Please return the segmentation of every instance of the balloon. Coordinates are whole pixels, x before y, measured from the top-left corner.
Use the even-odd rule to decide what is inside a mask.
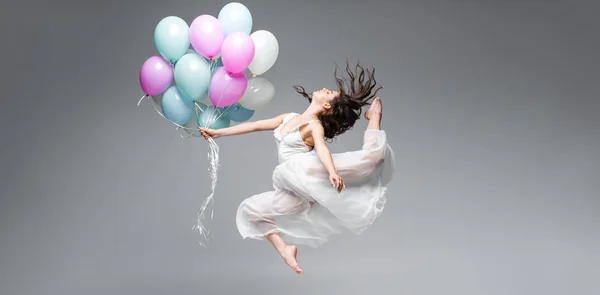
[[[255,32],[250,36],[252,39],[255,46],[255,54],[252,61],[248,67],[253,75],[260,75],[262,74],[271,68],[277,59],[279,51],[279,47],[278,42],[276,38],[271,32],[264,30],[260,30]]]
[[[161,95],[171,84],[174,76],[173,67],[163,58],[159,56],[152,56],[145,61],[142,66],[139,75],[139,79],[141,87],[145,94],[151,96]]]
[[[218,15],[218,19],[222,25],[226,36],[234,32],[242,32],[250,35],[253,23],[252,15],[246,6],[240,3],[236,2],[231,2],[222,8]]]
[[[223,29],[219,20],[212,16],[204,14],[195,18],[190,27],[190,38],[192,47],[201,55],[209,59],[214,58],[220,51],[225,37]]]
[[[174,16],[169,16],[162,19],[157,25],[154,32],[154,39],[157,50],[167,60],[172,63],[174,63],[182,56],[186,53],[190,45],[189,32],[189,28],[186,22],[181,18]]]
[[[235,32],[226,37],[222,45],[221,52],[221,59],[224,66],[230,73],[239,73],[244,71],[249,66],[253,59],[255,52],[255,47],[252,39],[248,34],[240,32]]]
[[[211,73],[208,62],[197,53],[188,53],[181,57],[175,66],[174,77],[176,84],[185,98],[192,101],[196,101],[200,99],[202,95],[206,92],[209,86],[211,78]]]
[[[161,101],[161,105],[162,111],[165,117],[170,121],[176,124],[181,125],[185,124],[193,116],[194,112],[194,103],[184,98],[177,86],[171,86],[164,93]]]
[[[216,108],[212,107],[208,107],[207,109],[198,115],[197,126],[205,128],[218,129],[225,128],[230,126],[230,119],[228,115],[223,113],[223,110]]]
[[[245,108],[252,110],[257,110],[261,109],[266,106],[269,102],[273,100],[275,93],[275,89],[272,83],[268,80],[259,76],[258,78],[253,78],[249,80],[247,88],[243,96],[239,101],[239,104]]]
[[[255,111],[247,109],[242,106],[238,104],[234,104],[232,107],[233,109],[229,114],[230,120],[236,122],[244,122],[248,120],[254,115]]]
[[[209,94],[212,104],[217,107],[222,107],[229,106],[235,103],[243,96],[248,84],[248,81],[245,73],[241,73],[235,74],[227,72],[224,67],[220,67],[212,78],[209,89]]]

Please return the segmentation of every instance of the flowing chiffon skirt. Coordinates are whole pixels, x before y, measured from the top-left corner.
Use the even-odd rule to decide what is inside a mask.
[[[394,154],[387,142],[385,131],[369,129],[364,132],[362,149],[332,155],[338,173],[344,181],[347,188],[340,193],[332,187],[328,179],[328,174],[315,152],[298,153],[275,167],[272,177],[274,190],[258,194],[245,199],[238,207],[236,221],[239,232],[243,238],[263,239],[266,234],[279,232],[286,242],[317,247],[323,244],[333,235],[347,230],[356,234],[360,234],[374,223],[382,212],[386,201],[386,190],[394,172]]]

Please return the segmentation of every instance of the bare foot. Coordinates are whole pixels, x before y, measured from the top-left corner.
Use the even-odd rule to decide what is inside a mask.
[[[382,105],[380,100],[379,97],[375,97],[370,107],[365,114],[364,117],[369,120],[372,116],[373,115],[381,115],[382,111]]]
[[[297,274],[301,274],[304,272],[303,271],[299,266],[296,259],[297,251],[297,247],[295,246],[287,245],[286,247],[280,254],[284,260],[286,264],[296,271]]]

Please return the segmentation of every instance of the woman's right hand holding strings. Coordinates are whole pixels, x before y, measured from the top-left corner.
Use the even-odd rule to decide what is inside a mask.
[[[208,128],[200,128],[200,133],[207,141],[209,137],[214,139],[217,138],[221,136],[219,130],[216,130]]]

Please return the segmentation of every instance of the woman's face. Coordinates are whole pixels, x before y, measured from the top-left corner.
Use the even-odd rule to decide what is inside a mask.
[[[331,103],[332,100],[338,97],[339,97],[339,92],[330,90],[326,88],[322,88],[321,90],[314,91],[312,94],[312,98],[314,102],[321,104],[327,104]]]

